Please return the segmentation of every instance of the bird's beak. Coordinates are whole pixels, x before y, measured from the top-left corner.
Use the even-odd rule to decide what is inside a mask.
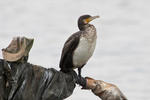
[[[90,20],[91,21],[97,18],[100,18],[100,16],[93,16],[89,18]]]
[[[97,18],[100,18],[100,16],[92,16],[84,20],[85,23],[88,23]]]

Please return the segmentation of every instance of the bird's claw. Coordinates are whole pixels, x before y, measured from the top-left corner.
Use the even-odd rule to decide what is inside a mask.
[[[75,83],[78,84],[83,87],[86,87],[86,79],[81,76],[82,75],[77,75],[75,71],[73,69],[72,71],[71,69],[70,74],[73,75]]]
[[[79,75],[77,77],[77,82],[75,82],[83,87],[86,87],[86,79]]]

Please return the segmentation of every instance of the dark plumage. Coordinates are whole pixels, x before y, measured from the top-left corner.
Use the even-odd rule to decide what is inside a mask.
[[[65,43],[63,48],[61,57],[60,64],[61,71],[65,72],[69,72],[70,71],[74,68],[78,68],[79,70],[79,76],[81,73],[81,68],[85,65],[88,60],[92,55],[95,48],[96,40],[96,30],[94,26],[88,23],[94,19],[100,17],[98,16],[93,16],[93,17],[89,15],[84,15],[82,16],[78,19],[78,27],[80,31],[77,32],[73,34],[69,37]],[[87,46],[87,50],[86,48]],[[80,54],[81,52],[81,56]]]
[[[76,33],[69,37],[67,41],[65,43],[63,48],[61,57],[60,64],[61,71],[66,72],[70,71],[70,69],[71,71],[74,66],[73,63],[73,59],[72,58],[74,50],[75,50],[79,43],[79,38],[81,34],[80,35],[80,31]]]

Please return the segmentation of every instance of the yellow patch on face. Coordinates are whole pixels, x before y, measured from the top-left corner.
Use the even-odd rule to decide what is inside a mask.
[[[86,18],[88,19],[84,19],[84,23],[86,23],[86,24],[90,22],[91,20],[91,18]]]

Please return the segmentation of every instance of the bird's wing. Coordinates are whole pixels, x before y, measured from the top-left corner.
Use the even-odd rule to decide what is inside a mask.
[[[62,51],[61,58],[59,66],[60,67],[62,71],[66,72],[70,70],[71,68],[72,70],[73,65],[72,56],[74,51],[78,45],[79,43],[80,37],[82,33],[82,31],[78,31],[80,32],[75,33],[69,37],[67,41],[65,43]]]

